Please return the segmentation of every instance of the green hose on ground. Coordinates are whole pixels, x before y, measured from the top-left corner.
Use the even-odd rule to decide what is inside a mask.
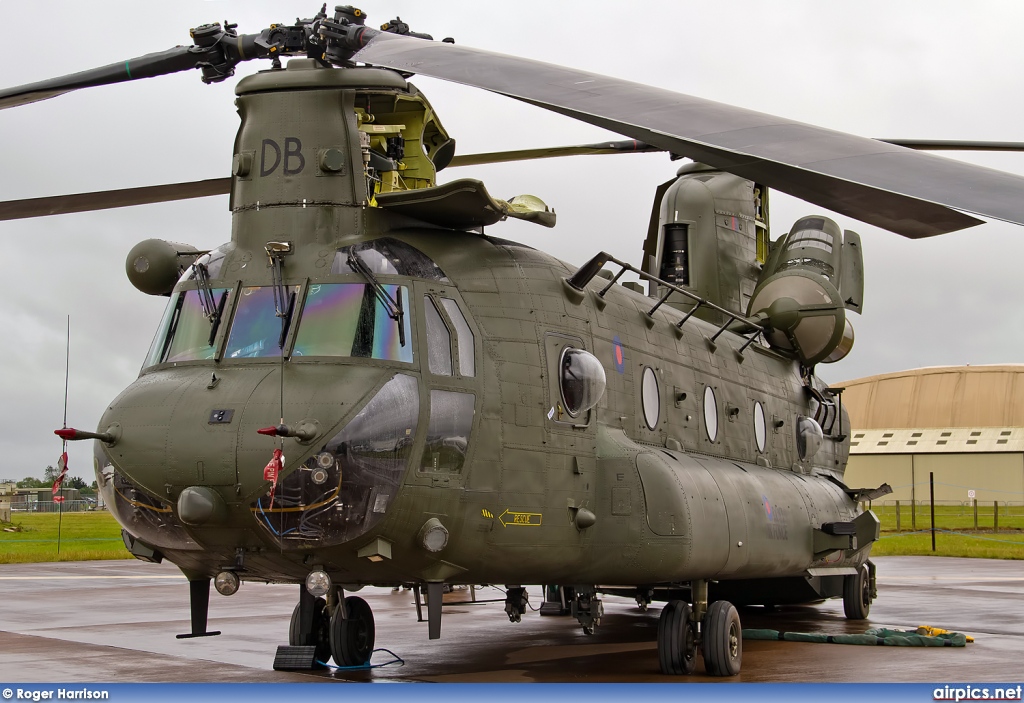
[[[880,646],[927,647],[965,647],[968,639],[963,633],[945,632],[941,634],[920,634],[918,630],[897,630],[877,628],[868,630],[862,634],[845,634],[831,635],[819,633],[782,632],[768,629],[746,629],[742,631],[744,640],[781,640],[785,641]]]

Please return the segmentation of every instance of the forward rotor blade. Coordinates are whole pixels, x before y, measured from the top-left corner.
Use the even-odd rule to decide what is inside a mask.
[[[1017,152],[1024,151],[1024,142],[976,141],[948,140],[895,139],[894,139],[881,139],[882,142],[916,150],[939,151],[1004,151]]]
[[[983,221],[952,208],[1024,225],[1024,178],[880,142],[640,84],[522,58],[380,32],[353,56],[354,60],[479,87],[590,123],[736,174],[829,209],[912,238],[931,236],[978,225]]]
[[[583,145],[565,146],[462,155],[455,155],[448,167],[477,165],[581,155],[612,154],[649,152],[662,152],[664,149],[633,140],[624,140]]]
[[[150,54],[125,61],[81,72],[8,89],[0,90],[0,110],[47,99],[78,89],[106,85],[178,72],[196,67],[198,58],[189,47],[179,46],[163,52]]]
[[[230,193],[231,177],[208,180],[87,193],[0,202],[0,221],[38,217],[69,213],[93,211],[145,204],[205,197]]]

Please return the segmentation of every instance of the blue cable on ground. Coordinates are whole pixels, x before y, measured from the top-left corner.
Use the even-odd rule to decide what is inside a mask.
[[[317,660],[317,663],[325,667],[337,670],[367,670],[384,667],[393,664],[404,665],[405,661],[391,650],[384,648],[376,648],[371,653],[371,658],[374,653],[379,652],[386,652],[391,655],[394,659],[378,664],[371,664],[368,660],[366,664],[351,666],[338,666]]]

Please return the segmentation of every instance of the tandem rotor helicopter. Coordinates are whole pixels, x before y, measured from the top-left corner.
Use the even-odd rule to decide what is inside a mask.
[[[300,584],[288,639],[344,666],[365,663],[374,647],[373,613],[356,593],[363,585],[412,585],[428,593],[429,638],[439,638],[444,584],[503,584],[509,620],[518,621],[527,606],[523,584],[545,584],[554,609],[569,611],[589,634],[601,623],[603,593],[667,601],[659,620],[658,657],[663,673],[690,674],[701,654],[708,674],[736,675],[743,659],[738,605],[792,603],[842,596],[847,617],[864,619],[876,591],[869,550],[879,535],[878,520],[858,505],[887,491],[844,484],[850,429],[840,393],[815,375],[816,365],[842,359],[854,344],[850,313],[864,308],[860,237],[813,213],[773,240],[767,224],[771,188],[914,239],[980,224],[970,213],[1023,223],[1022,178],[878,142],[595,74],[434,40],[397,19],[373,27],[356,7],[339,7],[247,35],[227,23],[194,27],[191,45],[0,93],[0,110],[78,90],[197,68],[204,82],[225,81],[242,61],[266,59],[268,67],[236,84],[240,124],[228,179],[0,203],[0,216],[8,219],[230,193],[231,241],[210,251],[161,240],[143,240],[127,255],[126,272],[139,291],[169,298],[138,379],[113,400],[93,431],[61,429],[64,440],[94,440],[96,478],[134,556],[174,562],[189,577],[193,636],[205,636],[210,586],[229,596],[246,580]],[[533,195],[500,200],[472,177],[437,184],[438,171],[499,160],[654,149],[693,159],[657,190],[643,252],[632,262],[598,251],[580,267],[492,234],[489,228],[508,217],[551,228],[556,214]],[[622,134],[624,142],[463,156],[431,104],[412,82],[417,74],[490,90]]]

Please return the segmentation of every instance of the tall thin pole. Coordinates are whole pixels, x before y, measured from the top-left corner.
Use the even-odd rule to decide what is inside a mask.
[[[929,475],[931,519],[931,532],[932,552],[936,551],[935,513],[934,486],[934,472],[930,472]]]
[[[63,427],[67,429],[67,418],[69,375],[70,341],[70,315],[68,315],[67,320],[66,351],[66,364],[65,383],[64,404]],[[64,495],[62,484],[58,492],[61,499],[59,503],[58,540],[57,541],[57,554],[60,554],[61,533]],[[62,443],[62,456],[66,454],[67,440],[63,438]]]

